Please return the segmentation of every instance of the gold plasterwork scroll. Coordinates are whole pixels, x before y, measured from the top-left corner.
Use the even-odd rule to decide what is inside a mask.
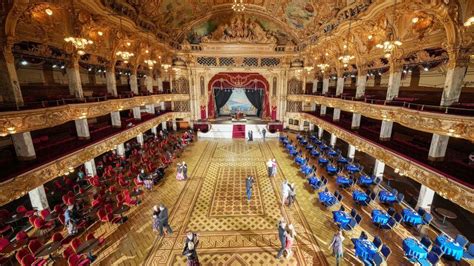
[[[115,111],[126,110],[134,107],[152,104],[156,104],[167,101],[189,101],[190,98],[188,94],[165,94],[161,95],[142,96],[130,98],[108,100],[104,102],[97,102],[78,104],[64,105],[56,107],[10,112],[2,112],[0,115],[0,134],[5,134],[12,130],[16,133],[27,132],[40,129],[52,127],[71,121],[82,118],[91,118],[105,115]]]
[[[190,113],[176,112],[172,112],[161,115],[115,135],[109,137],[97,143],[92,144],[75,152],[64,156],[52,162],[43,165],[28,172],[6,181],[0,184],[0,205],[6,204],[26,194],[35,188],[47,182],[68,172],[69,167],[77,167],[90,160],[104,153],[113,149],[119,144],[123,143],[135,137],[140,133],[142,133],[163,122],[179,118],[187,118],[191,117]]]
[[[346,130],[340,128],[332,124],[307,113],[287,113],[288,118],[305,120],[323,128],[325,130],[352,145],[358,150],[364,152],[373,157],[383,162],[387,165],[393,168],[397,168],[408,177],[428,187],[433,190],[439,195],[457,204],[471,212],[474,212],[474,190],[446,177],[408,159],[401,156],[394,152],[392,152],[377,144],[364,139]]]
[[[374,119],[392,121],[413,129],[436,134],[456,137],[474,141],[474,117],[463,116],[415,110],[397,106],[379,105],[356,101],[346,100],[321,96],[303,95],[288,95],[288,100],[293,101],[311,102],[324,105],[330,107],[337,108],[349,112],[358,113],[364,116]]]

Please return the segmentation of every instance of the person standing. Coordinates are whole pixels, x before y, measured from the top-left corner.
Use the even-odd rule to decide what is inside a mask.
[[[294,202],[296,198],[296,188],[294,183],[290,184],[288,184],[289,191],[288,196],[288,207],[291,207],[292,203],[294,203]]]
[[[179,162],[177,165],[177,170],[176,179],[179,180],[184,180],[183,171],[183,167]]]
[[[287,229],[285,233],[286,235],[285,250],[287,254],[286,257],[287,259],[292,256],[293,252],[292,249],[295,237],[296,237],[296,233],[293,225],[291,223],[288,227],[288,231]]]
[[[156,205],[154,206],[153,206],[152,223],[153,232],[158,232],[159,228],[159,222],[158,218],[160,211],[158,206]]]
[[[166,228],[166,230],[168,234],[172,234],[173,231],[168,222],[169,217],[168,214],[168,210],[162,203],[159,208],[160,211],[158,215],[158,220],[159,226],[160,236],[163,236],[163,228]]]
[[[182,164],[183,174],[184,179],[187,179],[188,178],[187,174],[188,168],[187,169],[187,165],[183,160]]]
[[[277,174],[277,164],[275,159],[272,159],[272,172],[271,174],[274,178]]]
[[[343,250],[344,252],[343,243],[344,239],[345,239],[342,234],[342,230],[337,230],[339,231],[335,234],[331,243],[328,248],[332,248],[333,252],[334,257],[335,255],[336,261],[336,265],[338,266],[340,263],[341,258],[343,258]]]
[[[252,195],[252,191],[253,187],[254,179],[253,177],[249,175],[246,179],[246,192],[248,203],[250,200]]]
[[[271,177],[273,172],[273,163],[271,159],[269,159],[266,164],[267,168],[267,172],[269,177]]]
[[[265,142],[266,134],[266,129],[264,128],[263,127],[262,132],[263,139]]]
[[[288,182],[287,180],[284,180],[282,184],[281,190],[282,196],[282,206],[284,206],[287,199],[289,195],[289,191]]]
[[[198,266],[200,265],[196,249],[199,243],[198,235],[192,232],[188,232],[186,236],[186,237],[182,254],[187,257],[187,265],[190,266]]]
[[[285,251],[286,245],[286,224],[283,218],[281,218],[278,224],[278,235],[281,245],[281,247],[276,257],[278,259],[282,256],[284,251]]]
[[[247,133],[248,137],[248,141],[251,141],[251,133],[250,129]]]

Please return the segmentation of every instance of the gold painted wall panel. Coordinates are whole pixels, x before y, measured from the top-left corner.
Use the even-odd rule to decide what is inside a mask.
[[[56,107],[29,110],[8,112],[4,112],[0,113],[0,134],[27,132],[40,129],[52,127],[71,121],[85,117],[90,118],[105,115],[115,111],[126,110],[135,107],[150,104],[157,104],[166,101],[189,101],[190,98],[188,94],[161,94],[163,95],[140,96],[123,99],[114,99],[103,102],[97,102],[65,105]]]
[[[363,116],[379,120],[388,120],[416,130],[443,135],[452,136],[474,141],[474,117],[454,115],[431,112],[421,112],[416,110],[395,106],[380,105],[361,102],[321,96],[305,95],[288,95],[288,100],[292,101],[313,102],[327,106],[337,108],[348,112],[359,113]]]
[[[357,150],[364,152],[375,158],[382,161],[387,165],[393,168],[397,168],[407,176],[412,179],[434,190],[439,195],[457,204],[471,212],[474,212],[474,190],[414,162],[386,149],[378,144],[370,142],[362,138],[321,119],[309,114],[303,113],[287,113],[288,118],[305,120],[322,127],[325,130],[335,135],[339,138],[356,147]]]
[[[62,175],[67,172],[69,167],[77,167],[81,165],[85,162],[113,149],[117,145],[125,142],[148,130],[162,122],[172,120],[176,118],[190,118],[190,113],[171,112],[159,116],[124,131],[116,135],[110,137],[98,143],[95,143],[73,153],[66,155],[61,158],[32,170],[0,184],[0,205],[3,205],[24,195],[35,188],[53,179]]]

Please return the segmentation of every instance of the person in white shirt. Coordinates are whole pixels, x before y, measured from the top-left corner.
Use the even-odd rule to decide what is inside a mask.
[[[272,171],[271,176],[275,177],[277,174],[277,166],[276,161],[274,158],[272,161]]]
[[[284,206],[287,198],[288,198],[289,194],[289,190],[290,190],[288,185],[288,181],[286,180],[284,180],[282,184],[281,192],[282,194],[282,206]]]
[[[271,177],[273,173],[273,163],[271,159],[270,159],[266,162],[268,177]]]

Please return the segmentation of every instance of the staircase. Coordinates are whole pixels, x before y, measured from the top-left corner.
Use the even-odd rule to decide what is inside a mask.
[[[243,124],[234,124],[233,126],[232,137],[235,138],[244,138],[245,140],[245,125]]]

